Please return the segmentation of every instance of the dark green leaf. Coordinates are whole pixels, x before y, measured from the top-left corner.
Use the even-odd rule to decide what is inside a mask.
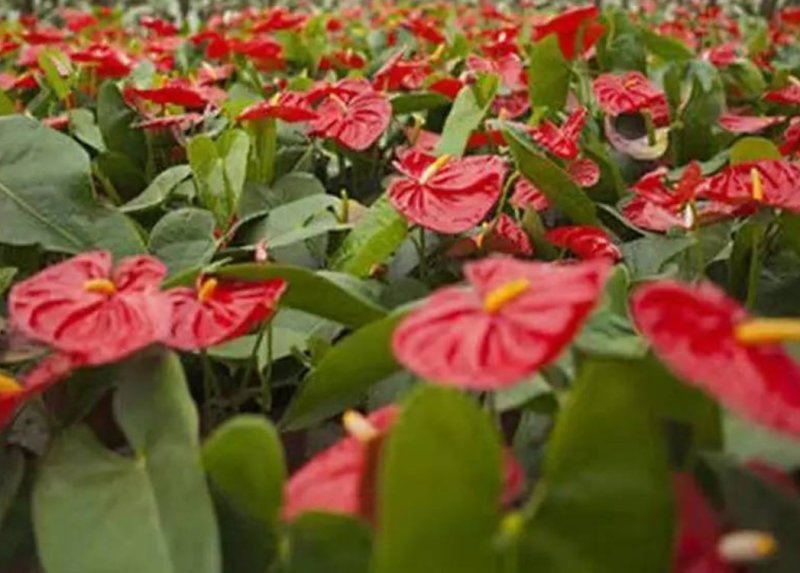
[[[370,530],[366,524],[350,516],[318,513],[307,513],[300,516],[290,524],[288,533],[289,541],[289,553],[285,569],[286,573],[365,573],[369,571],[371,543]]]
[[[400,94],[395,96],[391,99],[392,111],[396,115],[413,113],[414,112],[426,111],[434,108],[441,107],[451,104],[450,100],[441,94],[433,92],[418,92],[420,93]]]
[[[289,283],[289,288],[281,301],[284,305],[335,321],[348,326],[357,327],[381,318],[385,316],[386,312],[361,294],[346,290],[331,280],[304,268],[287,265],[273,264],[240,264],[221,268],[217,271],[218,275],[248,280],[263,280],[273,278],[282,278]]]
[[[107,150],[100,130],[95,121],[93,113],[87,109],[73,109],[68,112],[69,118],[69,127],[70,131],[75,138],[82,143],[98,152],[103,152]]]
[[[67,136],[47,128],[37,121],[20,116],[0,117],[0,218],[0,242],[15,245],[40,244],[45,250],[69,253],[76,253],[99,248],[109,249],[117,256],[142,253],[144,246],[133,224],[121,213],[97,203],[92,194],[89,158],[79,144]]]
[[[660,430],[647,410],[647,402],[638,387],[649,381],[632,362],[608,360],[590,360],[584,364],[568,402],[561,412],[548,447],[542,477],[529,508],[533,513],[532,519],[525,525],[519,543],[520,571],[543,571],[613,573],[624,571],[668,572],[671,564],[673,519],[671,485],[666,453]]]
[[[436,386],[425,386],[416,390],[408,400],[384,447],[379,482],[379,506],[380,526],[376,539],[374,573],[441,573],[445,571],[464,573],[487,573],[495,570],[496,560],[494,540],[500,521],[501,473],[501,451],[499,439],[487,415],[467,396],[455,390]]]
[[[664,36],[652,31],[647,26],[641,26],[641,30],[646,47],[653,54],[666,61],[680,61],[689,60],[694,57],[694,52],[681,41],[673,37],[668,36]]]
[[[106,81],[101,87],[98,94],[97,107],[98,125],[108,150],[117,152],[124,156],[141,170],[145,168],[148,158],[146,140],[144,131],[131,126],[139,119],[138,113],[127,105],[118,87],[112,81]]]
[[[595,206],[591,200],[574,182],[567,173],[552,161],[536,150],[529,138],[518,129],[512,126],[507,126],[503,131],[518,168],[522,174],[537,186],[548,199],[562,210],[577,224],[598,224]]]
[[[405,314],[393,314],[383,319],[366,325],[337,344],[326,353],[321,361],[311,372],[302,385],[282,420],[282,425],[293,430],[313,425],[356,404],[372,385],[389,376],[400,369],[391,352],[391,337],[394,329]]]

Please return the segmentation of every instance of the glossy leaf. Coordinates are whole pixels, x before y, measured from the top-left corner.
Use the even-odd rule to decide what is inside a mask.
[[[121,207],[121,211],[128,213],[143,211],[157,207],[165,202],[180,183],[188,179],[191,175],[191,168],[187,165],[176,165],[165,170],[156,176],[146,189],[139,195]]]
[[[478,128],[489,108],[499,85],[499,79],[495,76],[484,76],[491,79],[486,82],[488,85],[485,93],[481,98],[471,86],[464,86],[459,92],[454,102],[443,129],[441,138],[436,147],[436,155],[450,154],[455,157],[460,157],[464,153],[471,133]]]
[[[403,94],[394,96],[391,100],[392,111],[394,115],[406,114],[428,110],[445,106],[451,103],[449,99],[439,93],[431,92]]]
[[[545,37],[532,45],[529,51],[529,65],[528,72],[530,100],[533,108],[546,107],[553,111],[557,111],[563,108],[566,101],[571,75],[571,69],[569,63],[563,56],[556,33]]]
[[[139,115],[127,105],[120,90],[113,82],[107,81],[99,89],[97,103],[97,110],[98,126],[102,134],[107,150],[119,153],[124,156],[140,169],[144,169],[147,159],[147,151],[145,134],[142,130],[132,127],[133,123],[139,120]]]
[[[778,160],[782,159],[782,155],[777,147],[774,143],[767,139],[759,137],[744,137],[737,141],[729,150],[729,160],[731,165],[735,165],[741,163],[745,163],[768,159]]]
[[[467,396],[451,389],[428,386],[419,389],[409,398],[384,447],[379,482],[378,518],[380,525],[376,538],[374,573],[458,571],[462,573],[485,573],[495,570],[494,538],[500,519],[499,497],[503,486],[500,473],[501,451],[498,437],[487,415]]]

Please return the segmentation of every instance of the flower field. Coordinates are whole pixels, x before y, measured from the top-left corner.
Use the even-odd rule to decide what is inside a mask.
[[[800,558],[800,8],[778,4],[760,11],[743,3],[640,2],[634,6],[370,2],[325,9],[303,2],[287,7],[206,10],[178,19],[149,8],[57,8],[38,15],[10,11],[0,19],[0,573],[797,573]]]

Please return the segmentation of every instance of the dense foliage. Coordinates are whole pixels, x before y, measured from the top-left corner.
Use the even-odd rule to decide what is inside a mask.
[[[545,13],[522,1],[512,9],[444,3],[423,7],[379,2],[334,10],[308,7],[228,10],[185,22],[107,8],[8,17],[0,23],[0,289],[3,319],[0,363],[0,571],[63,573],[513,573],[674,573],[795,572],[800,568],[800,444],[800,78],[800,10],[786,7],[767,18],[733,7],[643,3],[634,10],[588,5]]]

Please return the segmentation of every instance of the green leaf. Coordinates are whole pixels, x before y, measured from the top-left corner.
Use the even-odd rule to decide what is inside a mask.
[[[372,385],[400,370],[391,350],[391,335],[404,314],[397,313],[363,327],[331,348],[304,381],[287,410],[281,423],[286,429],[295,430],[308,427],[342,411],[358,402]]]
[[[451,103],[449,99],[441,94],[433,92],[417,92],[419,93],[402,94],[396,95],[391,99],[392,113],[398,115],[424,111],[445,106]]]
[[[216,142],[206,135],[199,135],[190,140],[187,149],[188,158],[198,189],[201,203],[214,214],[220,226],[226,228],[234,214],[238,212],[238,206],[243,192],[247,169],[247,163],[250,144],[249,138],[243,130],[228,130]]]
[[[117,152],[124,156],[141,170],[144,170],[148,156],[145,132],[131,125],[139,119],[138,113],[127,105],[118,87],[112,81],[106,81],[100,88],[97,101],[97,113],[98,125],[108,150]]]
[[[652,31],[644,25],[640,29],[646,46],[649,51],[660,58],[666,61],[682,61],[691,60],[694,56],[693,51],[681,41],[673,37],[668,36],[664,36]]]
[[[782,159],[782,154],[773,142],[765,138],[759,137],[749,136],[739,139],[730,149],[729,161],[731,165],[762,160],[778,159]]]
[[[127,213],[131,213],[145,211],[159,206],[165,202],[178,185],[187,179],[191,176],[191,168],[187,165],[176,165],[165,170],[158,174],[144,191],[139,195],[121,207],[120,210]]]
[[[371,545],[370,529],[365,523],[355,518],[344,515],[316,513],[307,513],[300,516],[291,523],[288,531],[289,553],[284,572],[292,573],[365,573],[369,571]]]
[[[68,253],[75,253],[101,248],[110,250],[116,257],[144,252],[144,246],[132,222],[122,214],[95,201],[92,190],[89,159],[82,147],[69,137],[45,127],[37,121],[21,116],[0,117],[0,221],[0,242],[13,245],[26,245],[39,244],[46,250]]]
[[[4,294],[9,289],[12,284],[14,279],[18,273],[18,269],[14,267],[0,267],[0,295]]]
[[[493,541],[500,522],[501,474],[501,450],[499,440],[489,418],[468,396],[449,388],[426,386],[415,391],[408,400],[382,451],[379,484],[379,508],[380,524],[375,543],[374,573],[439,573],[453,570],[462,573],[486,573],[495,570],[496,558]]]
[[[46,49],[39,53],[37,59],[39,66],[44,73],[48,85],[53,91],[58,99],[64,101],[70,96],[71,90],[69,78],[71,67],[69,57],[65,54],[54,49]],[[62,77],[62,71],[66,73]]]
[[[118,195],[124,200],[132,198],[141,193],[147,187],[147,181],[144,172],[140,170],[133,161],[121,153],[112,151],[105,151],[97,156],[95,160],[98,169],[113,187]]]
[[[408,231],[408,225],[404,217],[392,206],[387,197],[383,194],[369,209],[358,222],[352,232],[348,234],[340,247],[332,257],[330,263],[330,269],[351,273],[356,276],[364,278],[369,275],[374,265],[385,262],[399,247],[406,238]]]
[[[286,470],[281,442],[273,426],[263,416],[241,415],[231,419],[216,429],[203,446],[202,457],[214,493],[220,531],[225,570],[234,573],[264,573],[274,558],[277,545],[277,524],[283,501],[283,492]]]
[[[682,236],[674,237],[670,236],[652,235],[620,245],[624,262],[631,271],[634,281],[658,275],[663,271],[667,263],[694,245],[695,241],[692,237]]]
[[[286,478],[286,471],[281,442],[273,426],[263,416],[241,415],[231,419],[215,430],[203,446],[202,456],[205,469],[215,486],[231,499],[242,513],[248,514],[267,523],[275,524],[279,517],[283,501],[283,485]]]
[[[7,95],[4,91],[0,90],[0,116],[11,115],[16,114],[16,107],[13,100]]]
[[[94,114],[89,109],[73,109],[68,112],[70,133],[80,142],[98,152],[104,152],[106,149],[101,132],[95,121]]]
[[[626,13],[618,8],[605,15],[607,31],[603,38],[596,46],[599,60],[603,69],[609,71],[637,70],[642,72],[646,72],[647,62],[647,56],[644,39],[640,28],[633,24]]]
[[[567,403],[560,413],[547,450],[542,477],[529,507],[534,516],[524,526],[519,543],[520,571],[545,571],[611,573],[626,571],[667,572],[671,566],[673,515],[670,476],[664,444],[658,427],[647,410],[647,403],[639,387],[648,382],[633,362],[591,359],[584,364]]]
[[[800,257],[800,214],[784,212],[780,216],[780,222],[783,241]]]
[[[528,78],[530,99],[532,108],[545,107],[554,112],[562,109],[565,105],[568,92],[571,74],[571,68],[568,61],[564,58],[556,34],[550,34],[532,45],[529,51],[529,59]]]
[[[725,98],[723,86],[717,70],[708,62],[692,61],[688,80],[691,86],[691,91],[688,100],[682,109],[681,121],[684,127],[679,131],[679,147],[680,153],[679,164],[687,163],[692,160],[707,160],[713,157],[719,149],[719,145],[714,136],[714,131],[717,121],[725,106]]]
[[[25,472],[25,459],[20,449],[12,447],[5,447],[0,452],[0,525],[3,523],[22,485]]]
[[[459,157],[464,153],[471,133],[479,127],[489,108],[499,85],[499,79],[495,76],[485,76],[490,78],[484,94],[479,94],[470,86],[464,86],[459,92],[448,115],[439,141],[436,147],[436,155],[450,154],[455,157]]]
[[[170,212],[158,221],[152,230],[148,246],[149,250],[166,264],[171,277],[185,270],[201,266],[210,261],[216,248],[216,244],[213,234],[215,223],[213,215],[209,211],[195,208],[184,208]]]
[[[708,461],[719,483],[726,511],[726,515],[730,517],[732,529],[769,532],[776,538],[777,550],[775,554],[756,566],[755,570],[766,573],[794,573],[800,560],[800,545],[796,541],[797,532],[800,527],[800,501],[794,496],[788,495],[781,487],[762,478],[747,469],[739,467],[720,457],[715,457]]]
[[[305,268],[278,264],[239,264],[221,268],[216,273],[221,276],[249,280],[264,280],[274,278],[282,278],[289,283],[289,287],[282,300],[281,304],[335,321],[347,326],[358,327],[383,317],[387,312],[359,293],[347,290],[331,280]]]
[[[507,142],[520,172],[528,179],[535,184],[550,201],[564,211],[576,224],[597,225],[598,223],[595,205],[591,200],[574,182],[567,173],[552,161],[536,150],[529,138],[518,129],[512,126],[506,126],[503,131]]]
[[[86,427],[69,428],[56,439],[40,466],[33,497],[34,521],[39,553],[45,569],[50,573],[142,573],[217,573],[221,568],[216,524],[200,461],[197,417],[177,356],[167,353],[150,353],[119,366],[119,387],[114,403],[117,419],[134,453],[133,457],[126,457],[106,449]]]

